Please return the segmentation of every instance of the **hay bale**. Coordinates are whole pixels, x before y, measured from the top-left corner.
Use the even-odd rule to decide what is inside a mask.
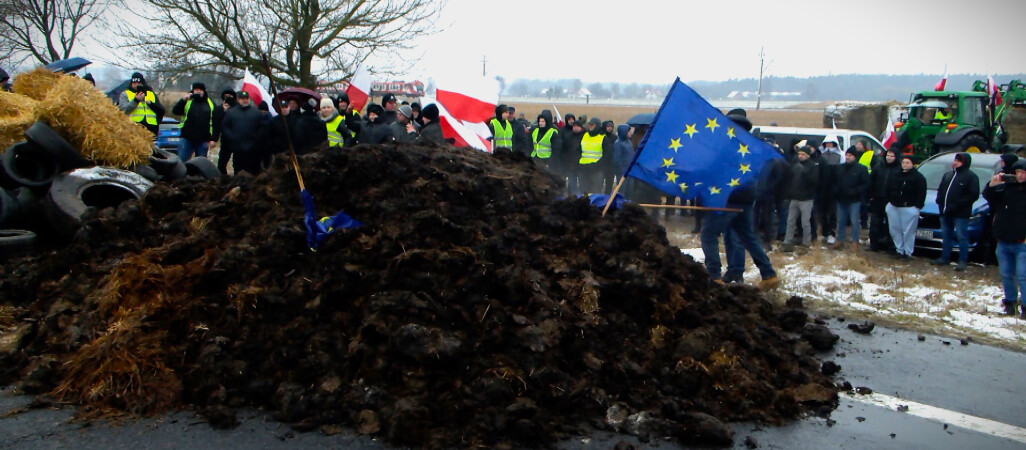
[[[97,164],[125,168],[145,162],[152,152],[153,137],[148,130],[134,123],[101,92],[90,83],[77,77],[60,76],[35,108],[39,118],[48,123],[80,151],[83,156]]]
[[[9,147],[15,143],[24,140],[24,131],[36,121],[35,110],[38,102],[29,97],[23,95],[0,91],[0,153],[4,152]]]
[[[67,76],[55,73],[43,67],[39,67],[29,72],[26,72],[16,75],[12,83],[12,87],[13,91],[39,101],[43,100],[48,92],[57,82],[61,78],[67,78]]]

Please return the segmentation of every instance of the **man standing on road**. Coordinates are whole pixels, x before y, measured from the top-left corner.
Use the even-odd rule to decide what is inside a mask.
[[[180,124],[181,134],[178,149],[179,157],[183,162],[189,160],[193,155],[206,158],[209,149],[219,138],[222,117],[220,117],[221,112],[208,97],[205,84],[201,82],[193,82],[192,91],[176,102],[172,109],[172,114],[183,116]]]
[[[943,239],[942,253],[940,257],[930,262],[934,265],[948,265],[954,242],[957,238],[959,246],[959,260],[955,270],[964,271],[967,266],[969,249],[968,232],[968,225],[973,205],[980,196],[979,180],[976,174],[970,170],[971,164],[971,157],[969,153],[959,153],[954,156],[953,170],[945,174],[940,183],[936,199],[939,209]]]
[[[1011,176],[1000,173],[993,176],[983,192],[983,196],[989,203],[994,215],[993,234],[997,242],[996,254],[1004,292],[1003,306],[1005,315],[1016,315],[1017,297],[1022,307],[1022,318],[1026,319],[1026,160],[1020,159],[1012,165],[1015,173]]]
[[[248,92],[241,90],[238,94],[238,105],[229,109],[226,114],[222,124],[223,146],[230,148],[235,175],[245,171],[254,176],[260,173],[262,156],[259,151],[259,139],[261,126],[264,122],[264,117],[257,108],[253,106]]]
[[[141,73],[136,72],[131,75],[129,87],[122,92],[119,98],[119,107],[125,114],[129,115],[131,120],[145,127],[156,137],[159,131],[159,124],[165,114],[165,110],[154,92],[147,84]]]

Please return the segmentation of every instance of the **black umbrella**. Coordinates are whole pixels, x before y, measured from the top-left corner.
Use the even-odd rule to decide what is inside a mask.
[[[74,57],[72,58],[55,61],[45,66],[45,68],[58,73],[62,72],[66,73],[75,71],[91,64],[91,61],[81,57]]]
[[[0,83],[5,83],[10,78],[8,73],[4,70],[0,68]]]
[[[654,121],[656,113],[639,113],[630,118],[626,123],[631,126],[644,125],[650,125]]]

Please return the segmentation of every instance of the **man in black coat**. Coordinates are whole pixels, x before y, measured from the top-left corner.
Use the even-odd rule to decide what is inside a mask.
[[[936,201],[939,206],[939,210],[943,240],[942,253],[940,257],[930,262],[935,265],[948,265],[955,239],[959,245],[959,262],[954,270],[963,272],[967,266],[969,249],[968,232],[968,225],[973,206],[980,196],[980,189],[978,176],[971,170],[971,157],[969,153],[959,153],[954,156],[953,170],[944,175],[939,186]]]
[[[1022,316],[1026,320],[1026,225],[1026,160],[1021,159],[1013,163],[1014,176],[1000,173],[993,176],[983,192],[983,196],[989,203],[994,215],[993,235],[997,241],[996,253],[1004,292],[1003,306],[1005,315],[1016,315],[1017,299],[1023,305]]]
[[[235,173],[247,172],[252,175],[260,174],[262,157],[260,153],[260,131],[265,123],[264,116],[251,102],[248,92],[241,90],[238,94],[238,105],[229,109],[225,115],[222,125],[223,146],[230,148],[233,166]]]
[[[869,209],[870,217],[869,230],[870,250],[888,252],[894,249],[894,244],[889,232],[888,217],[886,213],[888,180],[902,171],[900,159],[901,155],[900,149],[893,145],[885,154],[884,161],[874,166],[871,175],[871,185],[869,195]]]
[[[433,103],[427,105],[423,108],[420,116],[424,124],[421,129],[416,143],[432,143],[441,145],[446,143],[439,122],[439,116],[440,112],[437,106]]]
[[[764,248],[769,252],[772,248],[772,243],[777,236],[779,227],[775,220],[778,208],[782,205],[782,201],[791,181],[791,168],[785,158],[770,159],[762,170],[757,181],[755,211],[756,229],[760,235]],[[785,204],[782,208],[786,208]]]
[[[189,160],[193,155],[203,157],[207,156],[209,148],[214,146],[215,142],[219,139],[223,110],[215,106],[214,102],[208,97],[205,84],[201,82],[193,82],[192,91],[176,102],[172,109],[172,114],[183,116],[180,125],[181,132],[178,149],[179,157],[183,162]]]

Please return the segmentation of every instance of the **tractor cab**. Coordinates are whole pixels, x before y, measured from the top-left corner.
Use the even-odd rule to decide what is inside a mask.
[[[987,105],[988,98],[985,94],[974,92],[927,91],[914,94],[908,106],[908,111],[900,120],[902,126],[898,130],[899,144],[904,148],[911,146],[914,154],[921,159],[940,152],[953,151],[984,152],[993,147],[992,122]]]

